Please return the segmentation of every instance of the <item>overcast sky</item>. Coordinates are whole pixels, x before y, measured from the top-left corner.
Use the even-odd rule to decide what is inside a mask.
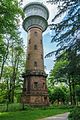
[[[55,50],[56,48],[56,44],[50,43],[51,39],[51,35],[52,33],[49,28],[43,33],[43,44],[44,52],[44,56],[51,51]],[[52,5],[45,2],[47,0],[37,0],[39,1],[35,0],[23,0],[23,6],[21,7],[23,7],[27,4],[31,2],[40,2],[44,4],[44,6],[45,4],[49,11],[49,17],[48,24],[50,24],[52,19],[56,14],[57,13],[57,9],[56,5]],[[54,56],[50,58],[46,58],[46,60],[44,57],[44,65],[46,66],[45,69],[45,70],[47,73],[48,74],[53,67],[55,57]],[[24,44],[25,42],[27,46],[27,33],[22,29],[21,28],[22,35],[24,42]]]

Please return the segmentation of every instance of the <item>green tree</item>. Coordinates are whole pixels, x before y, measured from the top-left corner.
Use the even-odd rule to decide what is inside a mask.
[[[48,2],[54,3],[58,4],[58,12],[56,16],[52,19],[52,24],[50,25],[52,30],[53,30],[55,34],[52,35],[53,37],[51,42],[55,42],[54,41],[59,45],[60,45],[60,50],[69,48],[70,47],[76,47],[77,45],[77,49],[80,50],[80,37],[77,36],[80,34],[80,29],[79,31],[80,25],[80,1],[78,0],[60,0],[62,1],[58,0],[48,0]],[[55,24],[55,20],[63,14],[64,13],[65,13],[65,17],[58,23]]]
[[[21,0],[19,3],[18,0],[1,0],[0,3],[0,28],[1,26],[0,33],[0,82],[1,84],[4,83],[6,84],[6,89],[4,93],[5,96],[5,94],[7,95],[7,99],[11,102],[14,102],[14,97],[16,86],[17,83],[17,87],[18,85],[21,90],[21,86],[22,85],[18,84],[20,79],[21,73],[24,68],[24,51],[23,40],[21,39],[20,32],[20,27],[19,29],[20,23],[20,19],[23,15],[23,13],[21,7],[20,8]]]
[[[80,55],[80,39],[79,35],[80,31],[79,32],[80,20],[80,1],[74,0],[51,0],[53,1],[48,0],[47,2],[52,3],[52,4],[56,3],[58,7],[58,12],[56,16],[52,19],[52,24],[50,26],[51,30],[54,31],[53,38],[52,36],[52,41],[50,42],[56,42],[58,47],[57,52],[56,50],[56,55],[59,55],[60,54],[65,50],[67,53],[68,54],[67,59],[69,63],[66,67],[67,69],[62,70],[65,71],[66,71],[68,77],[68,81],[70,86],[70,90],[73,92],[71,94],[74,104],[76,104],[76,100],[75,96],[76,97],[75,93],[76,85],[79,84],[79,78],[80,74],[79,76],[80,68],[79,70],[80,66],[79,68],[80,62],[79,63]],[[59,22],[55,24],[55,20],[63,14],[64,12],[65,14],[65,15],[63,19]],[[53,53],[54,55],[54,51],[50,52],[52,53],[47,54],[47,57],[52,55]],[[65,73],[64,74],[65,76]]]
[[[55,83],[63,82],[67,84],[69,86],[70,94],[70,98],[71,104],[76,104],[76,85],[80,84],[80,80],[79,77],[80,79],[79,75],[80,77],[79,72],[80,72],[79,65],[80,62],[76,59],[78,59],[75,52],[73,51],[70,52],[70,50],[68,51],[61,53],[63,54],[58,55],[54,66],[53,69],[50,74],[49,79],[50,83],[53,85]]]
[[[53,103],[57,102],[57,104],[65,104],[65,103],[67,100],[67,88],[60,85],[61,86],[54,86],[53,89],[50,89],[49,87],[49,98],[51,103]]]
[[[1,65],[0,74],[0,80],[1,80],[3,72],[4,66],[7,60],[8,55],[9,53],[10,41],[15,39],[16,40],[20,39],[19,24],[20,15],[21,17],[22,15],[23,14],[21,9],[17,0],[1,0],[0,3],[0,27],[1,25],[0,34],[0,48],[1,52],[0,53],[1,58],[0,67]]]

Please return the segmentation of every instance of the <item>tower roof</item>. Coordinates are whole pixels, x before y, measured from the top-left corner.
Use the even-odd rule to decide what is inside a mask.
[[[26,4],[23,9],[23,11],[25,11],[27,7],[34,6],[32,5],[41,6],[44,8],[45,8],[45,9],[47,12],[47,20],[49,17],[49,13],[48,9],[43,3],[37,2],[31,2],[27,4]]]
[[[24,9],[23,10],[25,14],[24,20],[23,23],[23,28],[26,29],[24,30],[28,32],[29,29],[33,27],[37,27],[41,29],[43,33],[45,31],[48,25],[48,22],[47,21],[49,17],[49,12],[46,6],[39,2],[32,2],[28,4],[24,7]]]

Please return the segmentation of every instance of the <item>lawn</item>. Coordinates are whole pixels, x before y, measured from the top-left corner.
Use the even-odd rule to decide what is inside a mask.
[[[48,108],[44,109],[38,108],[26,109],[25,111],[21,111],[9,112],[0,112],[0,120],[37,120],[41,118],[52,116],[55,116],[53,115],[64,113],[69,111],[69,109],[65,108],[66,109],[62,108],[59,108],[56,107],[52,108]]]

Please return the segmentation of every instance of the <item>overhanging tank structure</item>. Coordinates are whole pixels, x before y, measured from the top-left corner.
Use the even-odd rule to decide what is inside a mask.
[[[26,68],[24,75],[23,73],[24,81],[23,87],[22,100],[21,98],[22,103],[25,103],[30,105],[39,106],[45,106],[49,105],[48,90],[47,92],[46,79],[47,75],[46,74],[44,71],[44,65],[43,52],[42,35],[42,34],[46,29],[48,25],[47,21],[49,17],[49,13],[47,7],[42,4],[37,2],[33,2],[29,4],[27,4],[24,8],[25,18],[23,22],[23,27],[26,32],[28,32],[28,36],[27,38],[28,42],[27,49]]]

